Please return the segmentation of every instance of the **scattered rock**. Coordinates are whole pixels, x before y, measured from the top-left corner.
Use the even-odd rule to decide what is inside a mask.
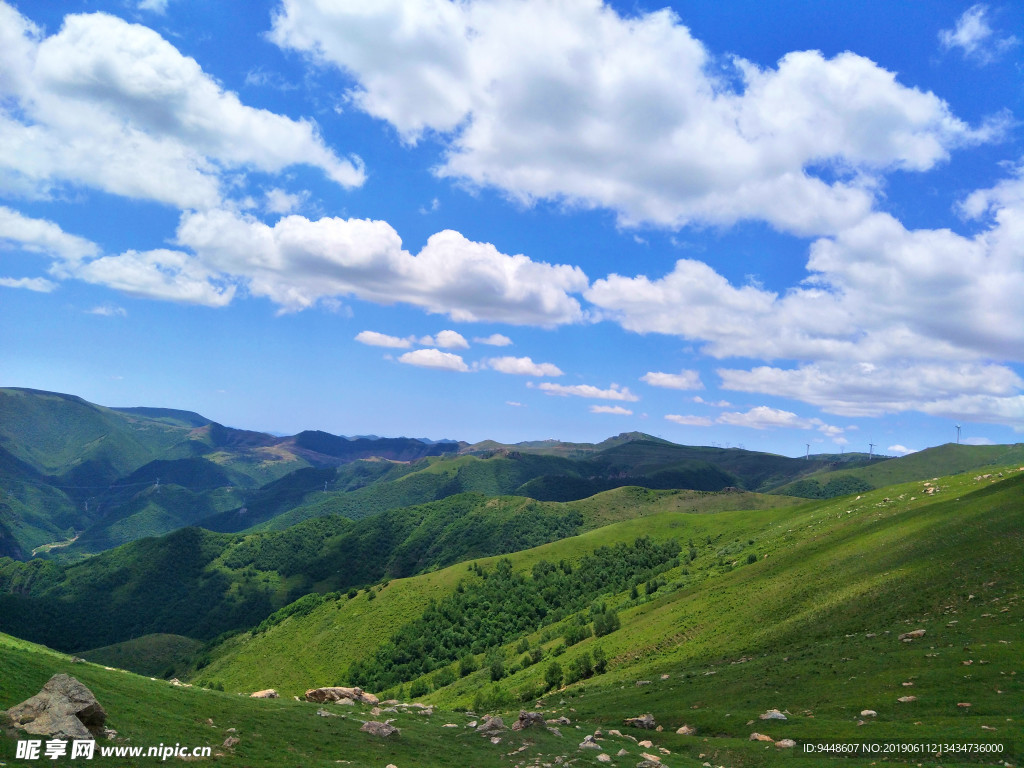
[[[13,726],[34,735],[44,735],[59,739],[94,739],[96,734],[101,733],[106,719],[106,713],[88,688],[75,678],[64,673],[53,675],[36,695],[6,711]]]
[[[541,713],[522,710],[519,714],[517,721],[512,726],[512,730],[516,731],[520,731],[533,726],[544,726],[544,719]]]
[[[571,722],[568,718],[564,716],[560,716],[559,718],[546,720],[545,722],[550,725],[563,725],[567,726],[571,724]]]
[[[668,674],[662,674],[660,677],[661,680],[668,680],[670,677],[670,675]]]
[[[969,708],[971,707],[971,703],[967,702],[959,702],[958,701],[957,706],[961,708]]]
[[[796,746],[796,742],[792,739],[786,738],[775,742],[775,746],[778,748],[793,748]]]
[[[612,763],[612,758],[607,754],[603,752],[597,756],[597,760],[602,763]]]
[[[646,753],[642,753],[641,756],[643,759],[641,763],[638,763],[638,768],[657,768],[663,768],[662,764],[658,756]]]
[[[498,744],[502,741],[501,737],[495,736],[490,738],[490,742],[493,744],[497,745]]]
[[[382,738],[389,738],[400,735],[400,729],[387,723],[376,721],[367,721],[361,726],[360,731]]]
[[[905,697],[900,697],[896,700],[901,703],[907,703],[912,702],[917,700],[917,696],[903,696]]]
[[[558,728],[551,726],[547,727],[548,732],[558,737],[562,737],[562,733]]]
[[[865,709],[860,712],[860,717],[873,717],[877,716],[877,712],[869,709]]]
[[[587,735],[584,739],[579,745],[579,749],[601,749],[600,745],[596,743],[592,735]]]
[[[626,725],[639,728],[653,730],[656,726],[656,722],[652,714],[648,713],[643,715],[625,719],[624,721]]]
[[[620,757],[625,756],[629,754],[627,750],[623,748],[619,750],[616,754],[617,757]]]
[[[638,746],[642,748],[647,748],[645,749],[653,748],[653,743],[649,740],[638,741]]]
[[[923,637],[926,633],[926,629],[919,629],[904,633],[898,635],[898,640],[908,642]]]
[[[787,716],[777,709],[771,709],[759,716],[760,720],[787,720]]]
[[[750,733],[750,735],[748,740],[752,741],[769,742],[775,742],[770,736],[756,732]]]
[[[442,726],[444,728],[457,728],[458,726],[457,724],[453,723],[447,723]]]
[[[315,714],[322,717],[335,717],[339,716],[335,713],[332,713],[320,707]]]
[[[506,730],[503,720],[500,716],[485,716],[477,727],[476,725],[476,731],[486,736],[492,736]]]
[[[636,686],[638,687],[648,685],[652,684],[650,680],[637,680],[636,682]]]
[[[696,735],[696,728],[692,726],[683,724],[676,732],[678,735],[690,736]]]
[[[380,703],[379,698],[356,687],[333,686],[307,690],[305,696],[307,701],[318,703],[360,703],[375,706]]]
[[[240,738],[233,736],[228,736],[224,741],[222,745],[223,748],[232,749],[240,742]]]
[[[263,699],[276,699],[280,697],[277,691],[273,689],[267,689],[259,691],[250,694],[250,698]]]

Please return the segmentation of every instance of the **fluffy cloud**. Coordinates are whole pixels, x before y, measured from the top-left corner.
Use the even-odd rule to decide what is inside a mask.
[[[421,349],[402,354],[397,360],[402,363],[429,368],[462,372],[466,372],[470,370],[460,355],[435,349]]]
[[[419,343],[426,346],[435,346],[443,348],[454,348],[469,349],[469,344],[465,338],[457,332],[452,330],[444,330],[433,336],[425,336],[420,339]]]
[[[219,307],[230,304],[236,289],[235,285],[226,282],[206,268],[198,259],[186,253],[165,249],[141,252],[131,250],[115,256],[104,256],[74,267],[69,275],[87,282],[106,286],[134,296]]]
[[[944,50],[959,49],[964,57],[980,64],[987,64],[1007,50],[1019,44],[1019,40],[1014,36],[1000,37],[996,36],[988,21],[988,6],[984,4],[976,4],[967,9],[958,19],[953,29],[944,29],[939,32],[939,41]]]
[[[981,405],[993,406],[1000,413],[1021,400],[1016,394],[1024,383],[1014,371],[1006,366],[991,364],[942,364],[910,363],[879,366],[873,364],[813,363],[790,369],[762,366],[750,370],[718,369],[725,389],[782,396],[815,405],[830,413],[858,417],[868,417],[911,410],[957,416],[954,406],[958,401],[963,409],[960,416],[977,415]],[[1016,419],[1024,419],[1024,413],[1018,410]]]
[[[721,424],[751,428],[759,430],[781,428],[808,430],[815,429],[830,437],[836,437],[842,433],[842,429],[828,424],[817,418],[803,418],[792,412],[765,406],[757,406],[744,413],[738,412],[727,412],[720,415],[716,421]]]
[[[711,426],[714,422],[706,417],[691,415],[668,414],[664,418],[675,423],[686,426]]]
[[[361,185],[365,176],[358,159],[341,159],[324,144],[314,123],[248,107],[152,29],[102,13],[67,15],[59,32],[48,37],[10,5],[0,0],[0,146],[0,190],[25,195],[46,195],[65,184],[90,187],[121,196],[154,200],[185,208],[217,206],[225,192],[225,175],[251,169],[274,173],[299,163],[317,167],[343,187]]]
[[[627,415],[633,415],[633,411],[621,406],[611,406],[593,405],[588,408],[591,413],[600,414]]]
[[[472,340],[476,343],[500,347],[512,345],[512,340],[508,337],[498,333],[496,333],[486,337],[477,337]]]
[[[439,175],[499,189],[524,202],[545,199],[614,210],[623,224],[653,223],[675,228],[692,223],[727,224],[752,217],[798,233],[828,233],[851,224],[870,211],[874,198],[872,174],[888,169],[924,170],[945,159],[954,146],[989,138],[990,130],[967,127],[938,96],[901,85],[892,73],[851,52],[827,58],[817,51],[792,52],[767,70],[734,58],[727,76],[714,75],[719,63],[669,9],[623,17],[599,0],[556,4],[539,0],[381,0],[370,5],[355,1],[283,0],[274,19],[271,40],[352,75],[357,85],[346,95],[360,109],[391,124],[409,144],[427,133],[448,144]]]
[[[5,206],[0,206],[0,244],[6,244],[15,248],[56,258],[62,261],[76,263],[86,258],[98,255],[101,251],[96,244],[86,239],[64,232],[60,226],[51,221],[27,217]]]
[[[549,363],[536,363],[529,357],[516,357],[507,356],[496,358],[491,358],[485,361],[487,366],[494,370],[508,374],[527,375],[536,377],[553,376],[560,376],[564,374],[556,365]]]
[[[20,278],[0,277],[0,286],[12,288],[20,288],[36,292],[45,293],[49,293],[56,289],[57,284],[44,278]]]
[[[325,218],[314,220],[294,215],[282,218],[273,226],[222,209],[185,214],[178,231],[178,243],[190,247],[210,269],[244,280],[251,294],[268,297],[287,311],[304,309],[327,297],[348,295],[381,304],[408,303],[462,322],[479,320],[550,326],[578,321],[584,317],[578,301],[569,294],[584,290],[589,281],[579,268],[533,261],[522,255],[507,256],[490,244],[474,242],[449,229],[432,235],[416,256],[403,249],[399,235],[387,222],[355,219]],[[443,339],[455,340],[449,331]]]
[[[127,317],[127,311],[122,307],[108,304],[106,305],[99,305],[87,311],[87,314],[91,314],[106,317]]]
[[[354,337],[355,341],[371,346],[390,348],[407,348],[411,347],[412,343],[410,339],[397,337],[369,330],[361,332]]]
[[[698,390],[704,388],[697,371],[693,370],[684,370],[677,374],[658,372],[648,372],[640,379],[652,386],[681,390]]]
[[[895,445],[890,445],[887,449],[888,452],[904,455],[917,452],[916,450],[907,448],[907,447],[901,444],[893,444]]]
[[[574,396],[595,399],[613,400],[634,402],[640,400],[637,396],[631,393],[628,388],[622,387],[616,384],[612,384],[609,389],[604,390],[591,385],[562,385],[544,382],[536,386],[548,395],[567,396]]]

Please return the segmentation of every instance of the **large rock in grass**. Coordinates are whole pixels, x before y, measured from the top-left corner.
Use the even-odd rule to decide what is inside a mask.
[[[625,724],[629,726],[645,729],[655,729],[657,724],[652,714],[648,713],[640,716],[628,718],[624,720]]]
[[[520,711],[518,719],[512,726],[512,730],[519,731],[534,726],[539,726],[543,727],[546,724],[542,714],[538,712]]]
[[[348,687],[334,686],[307,690],[305,696],[307,701],[318,703],[338,702],[346,700],[374,706],[379,704],[379,698],[356,687]]]
[[[368,721],[361,726],[360,731],[382,738],[389,738],[400,735],[400,729],[387,723],[376,721]]]
[[[37,695],[6,711],[13,726],[33,735],[43,735],[58,739],[93,739],[102,734],[106,713],[91,691],[75,678],[63,673],[53,675]]]
[[[280,697],[277,691],[273,689],[267,689],[259,691],[250,694],[250,698],[267,699],[275,699]]]

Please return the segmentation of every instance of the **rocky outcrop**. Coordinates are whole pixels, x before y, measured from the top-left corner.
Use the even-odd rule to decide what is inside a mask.
[[[275,699],[280,697],[277,691],[273,689],[267,689],[259,691],[250,694],[250,698],[265,699]]]
[[[696,734],[696,728],[692,726],[683,724],[675,733],[686,736],[691,736]]]
[[[626,718],[624,721],[626,725],[639,728],[652,730],[656,728],[656,721],[652,714],[648,713],[637,717]]]
[[[786,715],[777,709],[770,709],[758,717],[762,720],[787,720]]]
[[[926,633],[926,629],[919,629],[904,633],[898,635],[898,640],[908,642],[923,637]]]
[[[379,704],[379,698],[356,687],[348,687],[335,686],[307,690],[305,694],[306,701],[321,703],[349,701],[374,706]]]
[[[544,726],[545,722],[542,714],[538,712],[520,711],[518,719],[512,726],[512,730],[516,731],[520,731],[533,726]]]
[[[7,711],[12,725],[33,735],[44,735],[59,739],[93,739],[102,734],[106,717],[106,713],[91,691],[75,678],[63,673],[54,675],[36,695]]]
[[[480,724],[476,726],[476,731],[486,736],[494,736],[506,730],[503,720],[500,716],[484,716]]]
[[[400,735],[400,729],[388,723],[376,721],[368,721],[361,726],[360,731],[382,738],[389,738]]]

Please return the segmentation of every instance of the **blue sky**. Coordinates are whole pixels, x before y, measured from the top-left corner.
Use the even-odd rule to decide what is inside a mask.
[[[1015,443],[1024,429],[1024,9],[1013,3],[904,2],[604,3],[593,0],[281,0],[240,4],[153,0],[0,3],[0,378],[3,384],[75,393],[98,404],[191,409],[231,426],[286,433],[317,427],[334,433],[507,441],[552,438],[587,442],[635,429],[687,444],[737,446],[786,454],[869,450],[897,455],[962,437],[970,443]]]

